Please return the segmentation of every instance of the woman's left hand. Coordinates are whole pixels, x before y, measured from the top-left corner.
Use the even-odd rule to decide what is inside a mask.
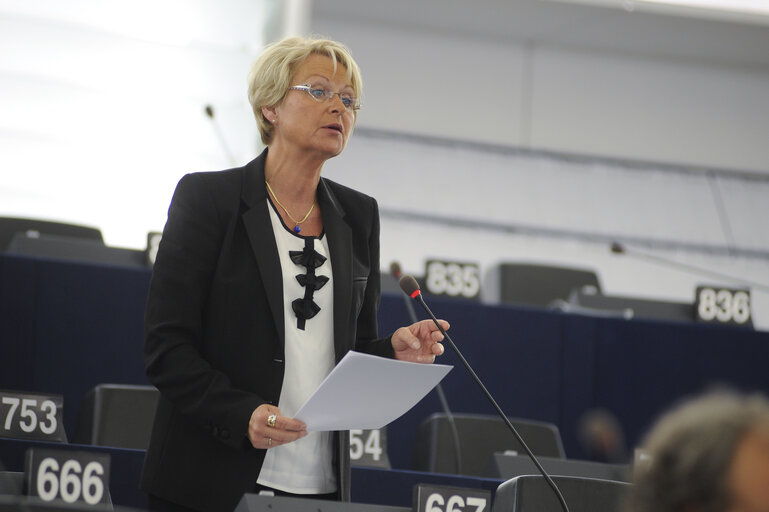
[[[395,356],[398,360],[422,363],[433,363],[436,356],[443,354],[444,348],[441,342],[444,336],[432,320],[423,320],[406,327],[401,327],[393,334],[391,340]],[[444,320],[438,320],[444,331],[450,328],[449,324]]]

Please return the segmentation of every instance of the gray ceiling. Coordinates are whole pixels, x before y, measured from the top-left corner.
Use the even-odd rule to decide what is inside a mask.
[[[689,16],[633,11],[612,7],[561,3],[538,0],[314,0],[313,16],[364,24],[406,27],[514,42],[561,46],[689,59],[754,68],[763,72],[769,71],[769,25],[720,21]]]

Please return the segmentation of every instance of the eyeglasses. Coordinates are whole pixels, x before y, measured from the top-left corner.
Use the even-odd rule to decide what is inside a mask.
[[[307,84],[287,87],[290,90],[299,90],[307,92],[312,98],[319,102],[332,100],[335,95],[338,95],[347,111],[354,111],[361,108],[361,104],[359,98],[353,96],[349,93],[343,92],[333,92],[321,86]]]

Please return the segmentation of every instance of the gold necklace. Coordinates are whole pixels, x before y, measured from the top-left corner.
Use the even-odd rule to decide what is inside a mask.
[[[280,206],[295,225],[293,231],[298,234],[301,231],[300,224],[304,223],[309,217],[315,206],[315,200],[306,214],[301,220],[297,221],[290,213],[287,209],[278,199],[275,193],[270,186],[269,182],[265,181],[267,187],[273,197],[278,205]]]

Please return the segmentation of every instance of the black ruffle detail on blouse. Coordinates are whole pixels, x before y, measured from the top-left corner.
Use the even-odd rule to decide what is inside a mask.
[[[314,290],[318,290],[324,286],[329,280],[328,276],[320,275],[300,274],[296,276],[296,278],[300,285],[304,287],[310,287]]]
[[[297,318],[297,328],[301,330],[305,329],[306,320],[313,318],[321,309],[313,300],[314,291],[321,289],[330,279],[326,276],[315,274],[315,269],[322,265],[328,259],[316,251],[315,252],[313,238],[305,238],[305,248],[301,251],[290,251],[289,255],[294,264],[306,266],[306,274],[298,274],[296,278],[300,285],[305,288],[304,297],[296,299],[292,302],[292,308]]]
[[[289,255],[292,261],[296,264],[308,267],[308,272],[311,268],[314,272],[314,269],[320,266],[326,261],[326,257],[325,257],[314,250],[313,245],[312,238],[306,238],[304,250],[300,251],[290,251]]]
[[[301,322],[302,326],[300,326],[298,321],[298,328],[304,330],[304,321],[312,318],[322,309],[310,298],[300,298],[294,300],[292,303],[292,308],[297,317]]]

